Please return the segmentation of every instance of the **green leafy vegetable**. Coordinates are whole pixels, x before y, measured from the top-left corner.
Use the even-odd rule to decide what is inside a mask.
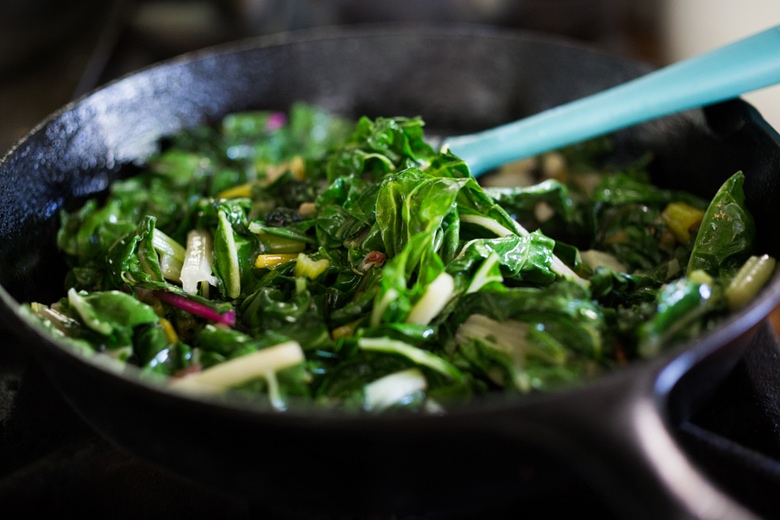
[[[715,277],[722,272],[729,271],[733,273],[747,259],[750,254],[755,231],[755,225],[751,216],[744,204],[745,196],[743,191],[744,177],[743,172],[737,172],[724,183],[711,202],[705,213],[697,235],[687,268],[687,274],[697,270],[702,270]]]
[[[241,392],[260,395],[276,410],[310,404],[374,412],[400,409],[436,413],[489,392],[529,393],[572,384],[638,358],[652,356],[707,329],[730,309],[745,305],[775,271],[773,258],[751,258],[754,227],[742,193],[743,175],[734,174],[711,201],[653,186],[646,171],[647,156],[616,169],[608,166],[611,143],[603,138],[543,156],[542,176],[532,186],[480,186],[460,158],[426,143],[422,118],[360,118],[355,124],[308,105],[295,104],[288,113],[255,111],[227,115],[217,126],[193,128],[173,137],[138,174],[113,184],[104,199],[92,199],[75,212],[64,212],[57,242],[70,267],[66,282],[67,296],[50,305],[26,304],[25,311],[61,340],[82,351],[104,353],[158,377],[179,391],[198,393]]]

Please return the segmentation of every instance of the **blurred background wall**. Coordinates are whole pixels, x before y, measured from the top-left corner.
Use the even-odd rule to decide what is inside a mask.
[[[547,32],[578,40],[611,52],[661,65],[708,49],[780,22],[780,0],[343,0],[68,0],[1,0],[0,5],[0,154],[41,119],[73,98],[130,71],[188,51],[232,40],[265,34],[327,25],[392,22],[429,22],[472,23]],[[749,97],[776,128],[780,128],[780,93],[775,89]]]
[[[664,62],[672,62],[698,54],[756,32],[780,24],[780,0],[661,0],[658,4],[658,30],[657,39],[660,59]],[[758,108],[762,114],[776,129],[780,129],[780,85],[742,96],[748,101]]]

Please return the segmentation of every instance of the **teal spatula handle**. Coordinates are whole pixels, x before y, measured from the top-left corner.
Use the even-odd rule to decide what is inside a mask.
[[[731,44],[657,70],[634,80],[587,97],[540,113],[524,119],[475,134],[455,137],[445,140],[452,152],[464,159],[475,176],[506,163],[603,134],[655,118],[737,97],[741,94],[780,83],[780,25]]]

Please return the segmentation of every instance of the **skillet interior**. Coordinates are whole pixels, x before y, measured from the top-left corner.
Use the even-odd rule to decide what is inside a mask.
[[[14,314],[15,301],[49,301],[61,295],[64,270],[53,266],[59,257],[53,247],[58,211],[103,190],[125,165],[144,159],[160,138],[184,127],[217,120],[224,113],[251,108],[283,108],[297,100],[306,100],[347,115],[423,115],[431,132],[461,133],[494,126],[617,84],[648,70],[641,65],[535,35],[502,33],[472,28],[453,30],[422,28],[396,30],[376,29],[323,32],[299,38],[253,41],[185,57],[121,80],[61,110],[26,137],[0,164],[0,278],[4,319],[33,351],[74,407],[104,434],[144,457],[201,481],[262,500],[336,509],[414,511],[420,508],[464,507],[533,491],[534,483],[561,474],[561,456],[574,451],[576,432],[566,432],[565,414],[618,388],[630,388],[622,399],[660,399],[653,391],[656,374],[672,357],[627,370],[594,385],[537,399],[496,400],[479,407],[436,419],[400,418],[365,420],[322,415],[281,417],[257,412],[236,402],[225,406],[178,398],[86,362],[41,337]],[[759,250],[780,256],[780,241],[771,230],[780,215],[776,170],[780,162],[777,136],[747,104],[732,101],[704,111],[694,111],[617,133],[617,144],[629,156],[651,149],[657,157],[654,173],[661,182],[710,196],[726,177],[738,169],[746,171],[748,202],[758,222]],[[742,334],[765,315],[779,299],[776,279],[762,297],[707,340],[680,371]],[[580,452],[579,465],[608,482],[615,481],[599,456]],[[592,408],[593,436],[624,419]],[[626,503],[647,484],[644,472],[635,470]],[[623,469],[630,474],[641,460],[631,460],[630,449]],[[608,448],[618,455],[631,441]],[[663,512],[663,504],[648,508],[648,515]],[[717,362],[712,370],[723,371],[729,365]],[[695,388],[702,379],[690,378]]]

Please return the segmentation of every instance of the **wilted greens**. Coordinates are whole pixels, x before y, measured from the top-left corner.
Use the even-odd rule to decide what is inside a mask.
[[[51,305],[24,305],[54,335],[78,348],[140,367],[141,372],[180,390],[203,393],[244,390],[282,411],[299,403],[374,411],[399,408],[436,412],[492,391],[530,393],[580,381],[702,333],[725,313],[750,299],[774,270],[774,259],[750,256],[755,224],[744,205],[743,175],[736,171],[711,201],[650,185],[644,157],[628,165],[610,166],[610,141],[601,139],[535,158],[516,175],[506,170],[492,178],[513,175],[509,186],[481,186],[458,157],[427,144],[421,118],[362,118],[354,123],[301,103],[287,113],[251,112],[228,115],[218,126],[191,129],[165,142],[139,174],[113,183],[108,194],[63,215],[57,242],[70,266],[63,299]]]

